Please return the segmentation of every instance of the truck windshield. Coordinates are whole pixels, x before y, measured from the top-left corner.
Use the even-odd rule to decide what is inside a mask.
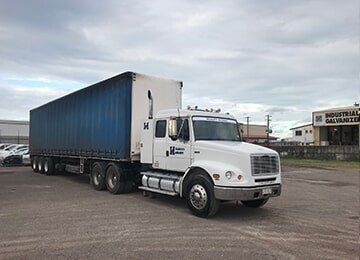
[[[212,117],[193,117],[193,121],[195,140],[210,140],[233,141],[241,141],[241,139],[238,127],[236,120]]]

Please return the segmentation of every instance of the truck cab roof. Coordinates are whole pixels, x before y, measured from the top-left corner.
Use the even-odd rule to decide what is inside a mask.
[[[182,117],[202,116],[211,117],[223,118],[236,120],[232,115],[224,113],[213,112],[203,111],[205,110],[186,109],[169,109],[165,110],[162,110],[157,113],[155,117],[156,118],[164,118],[177,116]]]

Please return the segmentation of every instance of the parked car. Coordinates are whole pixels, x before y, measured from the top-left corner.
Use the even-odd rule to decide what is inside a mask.
[[[10,143],[0,143],[0,151],[11,145]]]
[[[11,150],[16,148],[18,146],[15,144],[11,144],[13,145],[10,145],[5,148],[1,150],[0,151],[0,159],[11,151]]]
[[[22,164],[25,165],[31,165],[30,155],[29,152],[23,155],[22,156]]]
[[[28,149],[28,145],[20,145],[14,144],[16,145],[11,145],[0,151],[0,161],[4,160],[7,156],[16,154],[16,153],[21,151],[25,149]]]
[[[23,163],[23,156],[27,154],[28,155],[29,155],[29,151],[28,148],[23,148],[25,149],[20,149],[16,151],[12,152],[13,153],[9,155],[4,158],[1,162],[2,165],[5,166],[22,165]]]

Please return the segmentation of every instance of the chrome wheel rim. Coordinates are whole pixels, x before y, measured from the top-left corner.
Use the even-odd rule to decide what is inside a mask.
[[[48,162],[46,161],[44,165],[44,171],[47,172],[48,172],[48,167],[49,169],[48,164]]]
[[[41,171],[42,170],[42,166],[41,161],[39,161],[38,166],[38,170]]]
[[[95,185],[99,185],[100,181],[99,181],[101,177],[101,176],[100,172],[96,172],[93,176],[93,180]]]
[[[36,161],[34,160],[32,165],[33,169],[36,169]]]
[[[203,210],[206,206],[208,199],[207,193],[205,189],[202,185],[198,184],[196,184],[191,188],[190,193],[190,199],[191,205],[195,208],[199,210]]]
[[[117,178],[115,173],[112,171],[110,171],[108,177],[108,184],[111,189],[113,189],[115,186],[117,182]]]

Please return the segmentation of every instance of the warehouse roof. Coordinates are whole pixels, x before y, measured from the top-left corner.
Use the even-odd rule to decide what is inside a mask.
[[[346,107],[343,107],[333,108],[321,110],[314,111],[313,113],[322,112],[336,111],[343,110],[349,110],[360,109],[359,106],[350,106]]]
[[[0,124],[5,124],[20,125],[29,125],[29,121],[15,120],[0,119]]]
[[[310,123],[308,124],[307,124],[295,127],[289,129],[292,130],[302,128],[307,126],[311,126],[314,124]]]

